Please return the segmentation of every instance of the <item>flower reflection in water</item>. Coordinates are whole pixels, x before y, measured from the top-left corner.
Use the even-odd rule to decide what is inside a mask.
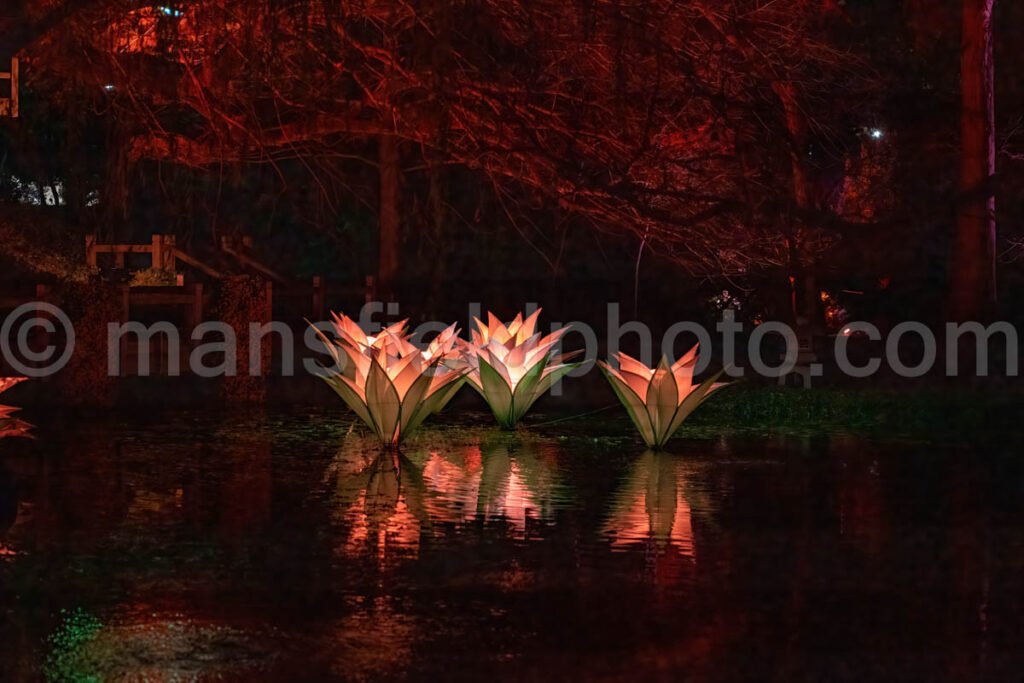
[[[554,505],[562,489],[551,454],[536,443],[505,438],[492,442],[429,451],[423,470],[423,481],[428,494],[428,508],[432,517],[449,522],[466,522],[479,519],[485,522],[504,521],[518,537],[525,537],[529,522],[546,522],[551,520]]]
[[[672,548],[685,557],[696,559],[691,508],[686,495],[686,479],[681,458],[660,452],[646,451],[634,464],[627,480],[615,497],[605,531],[614,549],[624,549],[637,544],[654,544],[657,549]]]
[[[382,561],[392,554],[415,556],[418,552],[421,527],[428,522],[422,500],[422,485],[415,467],[406,457],[396,452],[378,452],[374,449],[342,448],[327,475],[336,476],[336,494],[341,507],[339,517],[348,527],[343,553],[350,555],[372,554]],[[346,441],[351,447],[353,438]]]
[[[350,437],[330,468],[327,478],[337,478],[336,494],[341,507],[338,519],[346,528],[343,552],[348,555],[373,555],[379,560],[403,556],[414,557],[418,554],[422,534],[431,532],[435,524],[464,525],[478,522],[504,524],[509,537],[525,538],[531,524],[551,522],[555,503],[562,494],[563,488],[555,470],[554,455],[541,446],[516,439],[501,439],[495,442],[455,445],[398,453],[378,452],[368,440],[360,447],[358,438]]]

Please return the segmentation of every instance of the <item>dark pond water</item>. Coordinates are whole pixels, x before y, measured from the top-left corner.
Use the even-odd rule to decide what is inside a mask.
[[[399,458],[380,457],[342,415],[329,413],[276,415],[164,414],[124,421],[34,417],[37,440],[0,440],[0,681],[215,680],[718,680],[1018,679],[1024,663],[1024,461],[1013,446],[871,441],[850,436],[683,438],[666,454],[645,453],[618,419],[538,427],[514,436],[479,427],[436,427],[421,434]]]

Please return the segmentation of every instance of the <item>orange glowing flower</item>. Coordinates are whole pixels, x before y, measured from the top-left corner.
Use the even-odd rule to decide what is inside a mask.
[[[0,438],[13,437],[26,437],[31,438],[29,433],[33,427],[30,424],[13,416],[17,409],[12,407],[0,405]]]
[[[625,407],[647,446],[651,448],[661,448],[679,428],[687,417],[714,392],[727,384],[715,382],[723,371],[717,373],[699,385],[693,385],[693,375],[697,360],[698,347],[696,346],[671,366],[664,356],[656,368],[652,369],[640,362],[622,353],[616,354],[619,370],[601,361],[600,365],[617,395]]]
[[[0,405],[0,438],[11,437],[28,437],[32,426],[25,422],[14,417],[14,413],[19,409],[13,407]],[[0,377],[0,393],[2,393],[10,388],[26,379],[22,377]]]
[[[19,383],[23,381],[28,378],[20,377],[0,377],[0,393],[2,393]]]
[[[485,398],[502,428],[512,429],[538,398],[550,389],[556,382],[579,364],[566,364],[565,360],[575,354],[554,355],[553,351],[559,340],[568,328],[562,328],[545,337],[535,331],[537,319],[540,313],[539,309],[525,319],[520,314],[507,326],[489,312],[487,325],[475,318],[477,329],[471,333],[471,343],[464,342],[464,360],[468,368],[467,381]]]
[[[457,331],[453,325],[442,332],[424,351],[410,343],[405,321],[386,328],[377,335],[367,335],[349,317],[334,315],[334,325],[337,342],[318,332],[336,365],[321,376],[366,425],[371,428],[386,448],[394,448],[427,417],[443,408],[457,390],[465,370],[452,368],[461,356],[456,348]]]

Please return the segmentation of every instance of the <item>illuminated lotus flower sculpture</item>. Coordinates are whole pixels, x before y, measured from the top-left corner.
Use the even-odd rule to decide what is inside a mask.
[[[0,405],[0,438],[11,437],[28,437],[32,426],[14,416],[18,409],[10,406]],[[22,377],[0,377],[0,393],[2,393],[10,388],[26,379]]]
[[[537,319],[540,313],[539,309],[524,320],[521,313],[507,326],[489,312],[487,325],[476,318],[477,330],[471,332],[471,342],[463,342],[464,361],[468,367],[467,381],[485,398],[502,429],[512,429],[538,398],[550,389],[557,380],[579,365],[563,363],[574,354],[555,355],[553,351],[560,338],[568,328],[563,328],[545,337],[535,331]]]
[[[461,385],[465,370],[453,367],[458,364],[460,354],[456,346],[458,338],[454,325],[441,332],[424,351],[410,343],[405,321],[386,328],[376,335],[367,335],[350,318],[334,315],[334,330],[338,340],[332,340],[318,331],[323,342],[335,360],[335,367],[328,369],[322,377],[367,426],[371,428],[386,448],[394,448],[427,417],[443,408]]]
[[[0,377],[0,394],[6,391],[17,384],[23,381],[28,378],[20,377]]]
[[[670,366],[665,358],[653,369],[623,353],[615,354],[619,365],[618,371],[603,361],[600,365],[648,447],[661,448],[679,428],[687,417],[714,392],[727,384],[715,382],[723,371],[717,373],[697,386],[693,384],[693,375],[697,360],[697,346]]]
[[[32,429],[32,425],[13,416],[17,412],[17,408],[0,405],[0,438],[13,437],[26,437],[30,438],[30,432]]]

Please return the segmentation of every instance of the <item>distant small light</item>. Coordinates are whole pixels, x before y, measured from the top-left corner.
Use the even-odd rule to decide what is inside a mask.
[[[878,140],[882,139],[884,137],[884,133],[881,129],[875,128],[870,131],[870,135],[873,139]]]
[[[113,91],[116,87],[112,84],[105,84],[103,87],[104,90],[110,92],[108,91]]]
[[[179,17],[183,16],[183,11],[175,9],[171,7],[165,6],[159,6],[159,11],[166,16]]]
[[[851,336],[853,332],[851,328],[850,327],[846,327],[841,330],[841,335],[844,336]]]

